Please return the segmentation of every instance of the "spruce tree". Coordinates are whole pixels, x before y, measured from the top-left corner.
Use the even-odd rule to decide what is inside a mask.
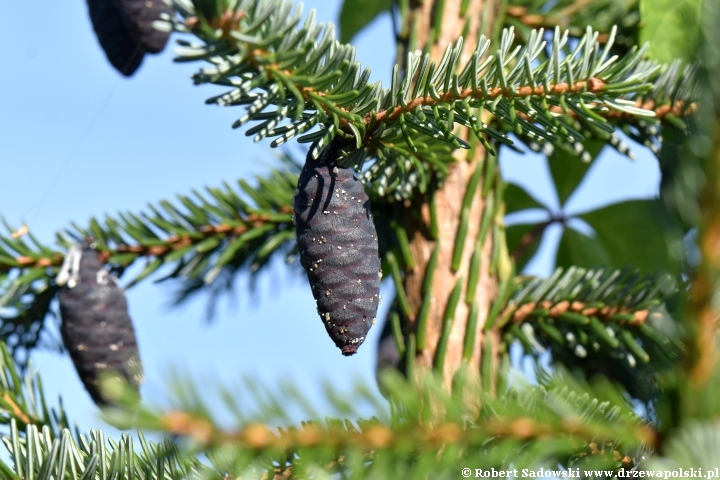
[[[60,231],[53,247],[9,226],[0,246],[0,300],[3,342],[0,407],[9,462],[0,464],[4,478],[388,478],[460,478],[496,471],[549,469],[557,475],[624,476],[639,470],[715,469],[718,465],[720,389],[716,334],[720,285],[720,36],[720,7],[712,0],[448,0],[344,1],[338,40],[333,26],[319,24],[290,0],[172,0],[152,25],[181,44],[177,60],[199,64],[192,81],[226,88],[207,102],[244,110],[233,126],[275,148],[294,140],[308,147],[303,167],[291,158],[253,185],[244,181],[152,206],[145,212],[98,219]],[[74,431],[62,408],[46,402],[39,373],[26,370],[15,350],[34,348],[54,298],[97,275],[98,289],[135,262],[146,261],[146,268],[125,283],[131,287],[169,265],[191,292],[262,266],[289,252],[305,268],[322,324],[345,355],[376,346],[363,344],[368,328],[383,328],[378,378],[385,400],[358,384],[350,399],[330,390],[326,396],[342,418],[322,419],[295,385],[247,385],[263,402],[260,411],[249,414],[229,391],[223,395],[239,423],[235,429],[220,424],[190,383],[180,387],[175,410],[161,411],[137,403],[136,391],[97,367],[89,389],[99,389],[109,423],[168,436],[164,442],[105,437],[103,430]],[[579,216],[596,231],[593,237],[565,228],[552,276],[539,278],[521,274],[549,225],[568,218],[505,227],[505,215],[541,206],[528,192],[501,179],[497,158],[510,149],[542,151],[547,157],[562,202],[572,194],[603,147],[631,155],[619,132],[654,151],[663,173],[660,199],[614,204]],[[379,14],[392,12],[397,55],[390,85],[382,86],[354,59],[353,36]],[[538,386],[511,380],[509,350],[515,343],[532,359],[550,351],[553,368],[537,370]],[[388,318],[375,319],[380,277],[395,287]],[[77,247],[107,266],[108,274],[84,276]],[[62,308],[76,318],[103,308],[95,303]],[[306,412],[309,421],[293,426],[284,422],[292,408]],[[67,345],[83,371],[85,345]],[[356,413],[360,403],[370,404],[377,415],[363,420]],[[700,253],[699,260],[686,254],[683,239]],[[124,348],[109,337],[108,350]],[[113,306],[125,322],[121,301]]]

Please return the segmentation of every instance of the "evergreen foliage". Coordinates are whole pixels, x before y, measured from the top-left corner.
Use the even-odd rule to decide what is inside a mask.
[[[457,389],[448,394],[437,380],[429,377],[418,387],[420,395],[400,377],[388,374],[382,381],[391,398],[392,415],[382,401],[360,384],[350,394],[329,388],[326,395],[335,410],[346,417],[356,418],[361,408],[369,404],[378,415],[353,421],[336,418],[319,419],[310,402],[288,383],[276,391],[254,388],[255,395],[274,408],[255,413],[244,411],[231,395],[225,399],[238,424],[235,428],[221,427],[207,407],[194,395],[195,385],[180,387],[179,404],[171,410],[159,411],[141,408],[137,413],[120,409],[107,411],[106,418],[121,424],[130,420],[147,432],[156,431],[187,439],[177,446],[168,440],[156,444],[139,435],[140,448],[136,453],[132,436],[124,435],[119,441],[107,440],[99,429],[86,434],[67,430],[67,420],[49,422],[45,398],[29,376],[23,384],[4,347],[4,382],[7,388],[5,403],[16,407],[3,415],[10,427],[5,442],[14,460],[14,472],[23,472],[20,478],[110,478],[114,476],[145,479],[296,477],[305,478],[327,471],[344,475],[351,471],[354,478],[413,478],[457,476],[458,456],[477,459],[477,469],[556,468],[558,463],[578,468],[630,468],[655,442],[654,434],[633,411],[626,398],[609,384],[589,385],[575,381],[560,372],[542,377],[540,386],[511,388],[502,398],[493,398],[459,377]],[[293,407],[299,407],[310,420],[298,428],[285,429],[266,426],[286,422]],[[482,398],[485,405],[481,411],[466,401],[466,394]],[[201,464],[194,456],[205,451],[210,462]],[[34,413],[41,404],[44,414]],[[26,394],[35,395],[26,403]],[[3,466],[9,476],[12,468]]]
[[[387,331],[400,361],[379,374],[384,400],[359,383],[352,392],[324,389],[336,418],[325,418],[291,383],[269,389],[253,378],[244,387],[259,408],[250,412],[235,391],[218,391],[236,424],[229,426],[199,398],[199,387],[188,382],[177,385],[173,408],[136,406],[132,388],[110,380],[101,386],[115,405],[104,411],[107,422],[140,432],[111,440],[100,430],[74,432],[61,404],[49,409],[40,378],[28,360],[60,287],[56,278],[69,248],[90,238],[97,242],[98,256],[118,276],[135,261],[146,260],[146,267],[128,283],[128,289],[168,265],[184,285],[180,301],[200,291],[226,292],[240,272],[256,275],[275,256],[296,257],[293,208],[300,165],[290,158],[251,185],[246,179],[150,206],[142,213],[122,213],[60,232],[53,248],[9,226],[0,243],[0,430],[10,461],[0,461],[2,478],[44,479],[319,478],[459,478],[462,468],[508,470],[546,468],[556,474],[575,468],[592,477],[639,469],[716,468],[720,380],[716,335],[720,281],[717,233],[720,226],[720,123],[717,36],[720,12],[713,2],[678,0],[687,11],[704,12],[690,22],[697,28],[696,55],[673,53],[698,62],[663,65],[654,60],[652,47],[635,45],[639,33],[653,41],[655,30],[641,31],[646,0],[508,0],[501,3],[494,36],[481,38],[471,54],[463,58],[462,37],[449,46],[436,64],[428,52],[410,51],[387,87],[370,82],[370,72],[354,60],[354,47],[336,41],[333,25],[321,25],[289,0],[173,0],[177,18],[166,14],[154,26],[179,37],[179,62],[204,61],[193,82],[227,87],[207,103],[245,108],[233,126],[276,147],[294,138],[309,145],[308,162],[318,159],[329,144],[338,148],[334,165],[356,169],[374,205],[382,271],[397,288]],[[530,147],[556,160],[553,175],[562,204],[587,174],[587,166],[606,144],[630,156],[618,130],[649,147],[660,158],[664,175],[660,202],[628,202],[581,215],[596,229],[596,239],[566,230],[556,272],[547,279],[515,275],[534,252],[546,227],[554,221],[504,229],[503,214],[544,207],[518,186],[504,184],[497,174],[497,158],[506,148]],[[424,273],[422,305],[415,312],[402,283],[415,264],[409,231],[399,217],[421,204],[430,211],[427,238],[439,238],[433,195],[458,160],[453,151],[482,149],[489,154],[475,166],[462,201],[457,238],[448,264],[453,273],[460,271],[469,223],[479,223],[466,278],[460,274],[447,299],[432,372],[415,372],[414,357],[423,350],[440,245],[436,244]],[[449,379],[442,376],[455,309],[462,302],[469,307],[461,368]],[[514,378],[509,357],[514,344],[538,360],[547,351],[553,359],[552,373],[538,366],[535,385]],[[482,260],[497,283],[484,324],[479,325],[476,292]],[[378,2],[358,21],[340,20],[347,40],[384,8],[403,18],[411,2]],[[675,252],[679,236],[693,229],[698,233],[699,264]],[[479,381],[469,362],[478,341],[483,345]],[[482,196],[482,218],[469,218],[475,194]],[[297,427],[288,426],[297,410],[308,420]],[[158,434],[162,441],[149,442],[141,432]],[[644,227],[628,235],[626,223]],[[412,36],[401,30],[399,43]]]

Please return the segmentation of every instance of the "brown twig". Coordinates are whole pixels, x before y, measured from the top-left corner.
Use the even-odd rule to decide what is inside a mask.
[[[701,385],[708,381],[714,373],[720,357],[717,346],[717,335],[720,324],[720,310],[717,306],[716,294],[720,281],[720,111],[717,111],[713,133],[715,145],[706,162],[705,175],[705,183],[701,192],[699,201],[701,213],[698,235],[698,246],[702,256],[702,260],[696,271],[690,290],[688,309],[688,315],[693,323],[693,335],[689,347],[689,366],[690,380],[697,385]]]
[[[557,318],[566,313],[573,313],[585,316],[594,316],[601,320],[611,320],[632,325],[640,325],[646,321],[649,313],[648,309],[641,309],[635,310],[629,307],[614,306],[592,307],[583,302],[566,300],[556,303],[548,301],[530,302],[519,305],[510,304],[500,316],[504,318],[510,317],[512,322],[521,323],[540,314],[544,317]]]
[[[465,89],[458,96],[451,91],[441,93],[439,100],[428,97],[418,97],[411,100],[405,107],[397,106],[392,109],[366,114],[364,120],[366,127],[396,120],[402,114],[410,113],[419,106],[433,106],[454,101],[460,101],[468,97],[480,100],[492,100],[500,96],[507,98],[546,97],[544,96],[583,92],[600,93],[607,84],[599,78],[591,78],[586,81],[579,81],[571,85],[564,83],[551,85],[547,90],[541,86],[533,88],[529,86],[503,89],[498,87],[489,91]],[[656,118],[661,119],[670,114],[677,116],[689,115],[695,111],[695,105],[680,102],[670,105],[656,105],[652,102],[637,100],[635,106],[653,112]],[[282,68],[268,57],[274,55],[262,49],[253,49],[248,51],[246,61],[258,69],[263,69],[272,77],[274,72],[283,76],[291,77],[293,72]],[[313,97],[324,97],[326,94],[311,87],[295,85],[304,102],[313,104],[331,116],[339,111],[351,115],[350,109],[333,106],[333,108],[316,101]],[[618,119],[633,116],[623,111],[608,110],[594,112],[601,117]],[[350,133],[348,118],[340,118],[339,125],[341,130]],[[227,29],[229,25],[236,25],[237,21],[228,14],[222,26]],[[563,112],[560,107],[553,107],[551,113],[556,114],[566,114],[574,117],[574,112]],[[199,26],[199,22],[194,16],[185,21],[194,27]],[[223,39],[231,43],[238,42],[227,33],[223,33]],[[520,7],[508,7],[509,11],[517,15]],[[237,11],[232,14],[238,16]],[[364,139],[366,144],[368,139]]]
[[[196,232],[180,235],[174,235],[167,238],[162,244],[150,246],[138,245],[120,245],[113,251],[104,251],[99,256],[102,261],[107,262],[111,255],[117,253],[135,253],[141,256],[154,256],[161,257],[167,254],[190,245],[196,244],[212,236],[219,234],[223,234],[229,238],[243,234],[252,228],[257,228],[269,223],[288,223],[270,220],[269,215],[265,214],[251,214],[246,217],[243,224],[234,226],[222,223],[215,225],[206,225],[199,228]],[[279,209],[279,213],[292,213],[292,207],[285,206]]]
[[[514,437],[522,439],[541,438],[557,438],[559,434],[566,434],[575,435],[585,438],[591,438],[599,433],[593,429],[588,429],[585,421],[579,417],[568,415],[560,423],[560,429],[552,423],[543,422],[533,418],[527,417],[508,419],[497,418],[489,422],[488,429],[493,435]],[[639,424],[635,429],[636,438],[642,443],[652,446],[657,444],[657,435],[650,427],[644,424]],[[610,428],[605,434],[612,439],[614,429]]]
[[[282,224],[287,222],[271,220],[269,214],[251,214],[244,217],[242,225],[230,225],[222,223],[215,225],[206,225],[199,228],[194,232],[180,235],[173,235],[166,238],[161,244],[149,246],[143,245],[119,245],[113,250],[104,250],[99,253],[99,257],[102,262],[107,262],[112,255],[124,253],[134,253],[140,256],[153,256],[160,257],[190,245],[197,244],[214,235],[223,234],[227,237],[231,238],[242,234],[253,228],[257,228],[269,223]],[[60,266],[64,260],[64,256],[58,252],[48,256],[39,255],[35,256],[24,255],[13,258],[15,264],[7,263],[0,265],[0,272],[9,270],[13,268],[43,268]],[[290,214],[293,210],[291,206],[284,206],[279,208],[277,213]]]
[[[615,438],[618,432],[613,429],[603,432],[570,415],[559,423],[542,421],[526,417],[507,419],[494,418],[485,420],[469,430],[456,422],[442,422],[437,425],[419,424],[400,429],[393,429],[381,424],[365,425],[360,429],[348,429],[329,426],[324,427],[314,423],[304,423],[301,428],[274,430],[261,423],[250,424],[238,430],[232,431],[220,430],[205,418],[181,411],[172,411],[163,415],[156,426],[161,431],[171,434],[191,437],[205,447],[230,442],[255,450],[296,450],[300,448],[319,446],[339,450],[350,447],[368,451],[393,448],[401,444],[406,448],[409,443],[420,445],[425,449],[433,450],[448,444],[472,444],[489,437],[508,437],[526,440],[532,438],[555,438],[560,435],[572,435],[590,442],[597,441],[598,437]],[[651,445],[656,444],[656,435],[650,427],[640,424],[634,429],[638,441]]]
[[[578,9],[586,6],[584,1],[579,1],[552,15],[546,15],[535,13],[531,13],[526,7],[513,5],[506,7],[505,14],[533,29],[543,28],[546,29],[552,29],[559,27],[567,29],[575,36],[582,36],[585,32],[584,28],[571,26],[570,23],[575,12],[574,9]],[[609,35],[605,33],[599,33],[597,37],[597,41],[602,44],[606,43],[609,39]],[[595,0],[589,0],[590,3]]]
[[[27,425],[34,423],[32,421],[10,396],[6,391],[2,395],[3,402],[9,406],[9,412],[13,417],[18,419],[23,422]]]

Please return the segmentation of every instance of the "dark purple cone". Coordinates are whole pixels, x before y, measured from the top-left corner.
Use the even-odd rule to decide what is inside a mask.
[[[375,323],[379,301],[380,262],[376,229],[370,215],[370,202],[361,183],[349,169],[335,166],[336,150],[332,144],[322,154],[320,159],[314,160],[309,153],[299,179],[294,208],[301,265],[305,268],[317,306],[318,312],[330,337],[346,356],[353,355],[364,341],[371,326]]]
[[[107,369],[111,369],[120,374],[137,392],[142,381],[143,373],[134,330],[123,291],[118,287],[112,277],[108,275],[98,257],[97,252],[88,246],[83,246],[76,286],[72,287],[69,283],[62,287],[59,293],[59,302],[62,321],[60,329],[65,346],[69,352],[80,378],[96,405],[105,405],[109,403],[99,392],[101,374]]]
[[[162,0],[122,0],[125,10],[136,26],[139,37],[137,38],[147,53],[158,53],[162,51],[166,45],[170,34],[170,32],[161,31],[153,27],[153,22],[160,19],[161,14],[165,13],[172,17],[174,13],[173,9]]]
[[[169,37],[169,32],[163,32],[152,28],[152,22],[160,19],[160,13],[167,13],[173,16],[173,10],[162,0],[87,0],[90,15],[98,40],[112,65],[125,76],[131,76],[140,65],[145,53],[156,53],[162,51],[166,44]]]

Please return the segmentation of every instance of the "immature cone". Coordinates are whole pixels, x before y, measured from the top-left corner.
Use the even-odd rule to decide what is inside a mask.
[[[309,153],[299,179],[294,208],[301,265],[305,268],[317,306],[318,312],[330,337],[346,356],[353,355],[365,339],[371,326],[375,323],[379,301],[380,263],[377,234],[370,213],[370,202],[361,183],[349,169],[338,167],[335,162],[337,151],[332,143],[316,161]]]
[[[162,0],[87,0],[90,15],[97,37],[108,59],[114,67],[124,75],[129,76],[135,72],[141,63],[145,53],[157,53],[163,50],[169,37],[169,32],[165,32],[155,29],[152,25],[154,21],[159,20],[162,13],[166,13],[170,16],[174,15],[173,9]]]
[[[136,339],[126,300],[123,292],[104,268],[95,250],[85,243],[80,251],[71,251],[68,257],[67,268],[64,264],[65,279],[62,271],[58,278],[58,283],[64,284],[59,293],[59,302],[62,321],[60,329],[65,346],[69,352],[80,378],[96,405],[105,405],[111,402],[100,393],[100,376],[107,371],[121,375],[137,392],[143,376]]]

